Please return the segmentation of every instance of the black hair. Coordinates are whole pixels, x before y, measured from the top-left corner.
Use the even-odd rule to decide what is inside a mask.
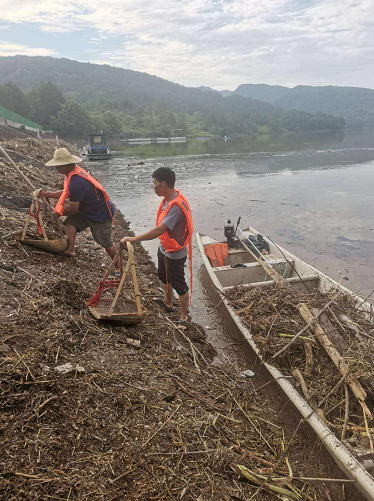
[[[161,182],[165,182],[169,188],[174,188],[176,177],[176,176],[174,171],[168,167],[160,167],[153,172],[152,177],[156,179]]]

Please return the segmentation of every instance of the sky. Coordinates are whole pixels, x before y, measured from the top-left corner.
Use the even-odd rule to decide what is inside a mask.
[[[64,57],[79,61],[110,65],[149,73],[186,86],[207,86],[219,90],[235,90],[238,85],[246,83],[293,86],[300,85],[330,85],[374,88],[374,0],[130,0],[0,0],[0,56],[10,56],[18,54]]]

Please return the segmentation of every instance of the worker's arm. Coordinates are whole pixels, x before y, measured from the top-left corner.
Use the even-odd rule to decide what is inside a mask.
[[[121,239],[121,243],[124,244],[127,242],[133,242],[131,243],[156,239],[157,238],[168,230],[168,227],[164,224],[162,224],[157,227],[156,227],[149,231],[141,235],[132,237],[125,237]]]
[[[39,196],[42,197],[50,198],[55,199],[59,199],[63,192],[62,190],[54,192],[44,191],[40,191]]]
[[[79,210],[79,206],[80,202],[69,202],[69,205],[65,207],[64,208],[63,212],[63,216],[69,216],[74,214],[78,212]],[[58,219],[60,216],[60,214],[55,211],[53,213],[53,217],[54,219]]]

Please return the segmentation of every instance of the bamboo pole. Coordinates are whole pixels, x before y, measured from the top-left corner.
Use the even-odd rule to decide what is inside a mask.
[[[127,263],[124,271],[121,278],[114,298],[109,310],[109,315],[112,315],[114,309],[116,305],[118,299],[121,292],[129,269],[133,258],[133,253],[131,254],[129,250],[129,255]]]
[[[315,333],[322,346],[324,347],[327,353],[343,376],[346,376],[346,380],[348,384],[363,408],[364,411],[371,420],[373,417],[365,402],[367,395],[364,389],[356,377],[349,374],[350,369],[348,364],[328,338],[320,325],[315,320],[312,313],[304,303],[302,303],[297,307],[301,315]]]
[[[330,301],[317,313],[315,315],[306,326],[305,326],[291,339],[287,345],[286,345],[273,355],[272,356],[271,358],[274,359],[289,348],[301,335],[303,333],[310,327],[312,322],[316,321],[321,313],[325,311],[339,295],[341,291],[338,291]]]
[[[110,274],[115,267],[115,264],[117,260],[120,256],[120,254],[122,251],[121,247],[120,247],[110,265],[102,280],[103,282],[107,281],[108,278]],[[123,271],[122,266],[121,268],[121,277],[123,273]]]
[[[242,240],[240,240],[240,241],[242,245],[254,258],[264,269],[266,272],[276,284],[281,283],[289,285],[279,274],[277,271],[268,264],[261,259],[256,256]]]
[[[137,306],[137,311],[140,318],[142,313],[141,306],[140,295],[139,290],[136,272],[136,268],[134,258],[132,261],[131,267],[135,297],[136,304]],[[133,248],[130,242],[127,242],[127,247],[130,254],[130,249],[131,247],[133,253]]]
[[[13,166],[17,172],[23,179],[30,188],[35,192],[36,188],[15,163],[4,149],[0,143],[0,151],[3,155]],[[45,197],[41,197],[43,201],[46,205],[51,211],[52,213],[54,212],[54,208],[50,203]],[[64,236],[63,235],[62,227],[60,221],[56,220],[56,225],[60,236]]]

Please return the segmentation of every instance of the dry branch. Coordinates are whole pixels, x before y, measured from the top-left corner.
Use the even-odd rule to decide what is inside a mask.
[[[324,332],[320,325],[316,322],[317,314],[313,318],[313,314],[305,304],[300,304],[298,307],[300,313],[307,323],[315,333],[322,346],[323,346],[330,357],[341,374],[346,377],[347,382],[369,418],[371,419],[372,415],[365,402],[366,397],[366,393],[359,382],[356,377],[350,374],[350,367],[331,342]]]

